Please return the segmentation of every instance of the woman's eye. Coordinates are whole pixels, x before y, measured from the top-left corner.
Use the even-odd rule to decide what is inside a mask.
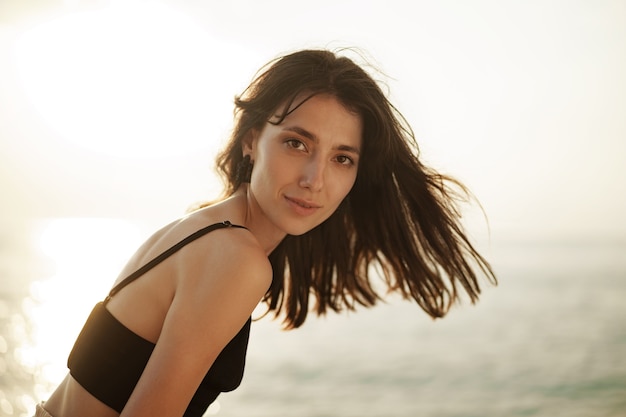
[[[300,150],[304,150],[305,148],[304,143],[299,140],[295,139],[288,139],[286,142],[286,143],[290,148]]]
[[[354,161],[349,157],[344,155],[340,155],[336,157],[337,162],[338,162],[343,165],[353,165],[354,163]]]

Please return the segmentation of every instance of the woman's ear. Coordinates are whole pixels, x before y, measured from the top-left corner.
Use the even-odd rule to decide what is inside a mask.
[[[250,155],[253,161],[254,159],[254,155],[256,151],[257,143],[259,135],[259,131],[257,129],[253,128],[246,133],[242,139],[241,143],[242,147],[243,155]]]

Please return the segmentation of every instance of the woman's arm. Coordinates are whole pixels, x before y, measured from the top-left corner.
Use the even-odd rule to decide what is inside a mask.
[[[248,232],[228,230],[229,234],[217,231],[212,236],[186,248],[176,255],[177,287],[153,353],[135,389],[122,413],[121,417],[166,416],[181,416],[206,373],[223,348],[241,329],[270,285],[272,277],[271,267],[265,254]]]

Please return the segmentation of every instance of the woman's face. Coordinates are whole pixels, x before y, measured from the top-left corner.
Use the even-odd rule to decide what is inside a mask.
[[[334,212],[353,186],[356,178],[362,141],[362,122],[360,117],[346,109],[335,97],[328,95],[314,95],[285,117],[279,125],[267,123],[261,131],[253,131],[244,143],[244,155],[249,154],[254,164],[249,189],[253,211],[257,210],[284,233],[295,235],[303,234],[323,222]],[[300,103],[304,97],[294,103]]]

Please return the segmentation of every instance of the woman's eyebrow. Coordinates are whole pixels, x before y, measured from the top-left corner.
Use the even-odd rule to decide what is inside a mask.
[[[316,135],[309,131],[301,127],[297,126],[284,127],[284,131],[289,131],[300,135],[314,142],[315,143],[319,143],[319,139]],[[361,151],[357,148],[349,145],[338,145],[334,149],[350,152],[359,155]]]
[[[320,142],[316,135],[309,131],[305,129],[298,126],[292,126],[290,127],[285,127],[284,131],[288,131],[293,132],[305,137],[310,140],[316,143]]]

